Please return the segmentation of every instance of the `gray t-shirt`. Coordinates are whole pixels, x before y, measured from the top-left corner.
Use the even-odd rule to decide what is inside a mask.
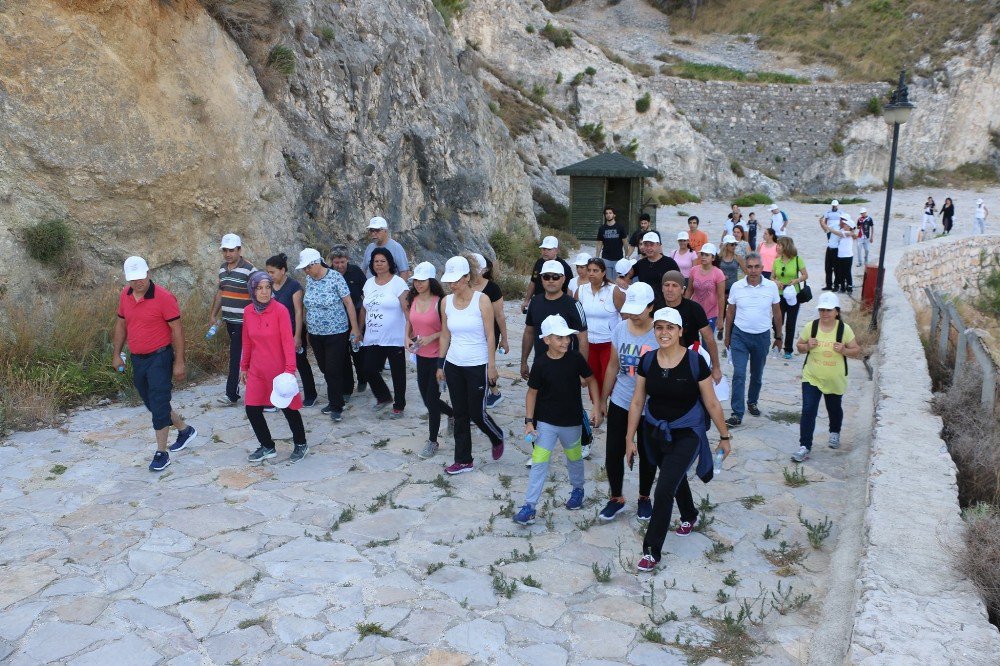
[[[383,247],[390,252],[396,264],[397,273],[404,271],[408,271],[409,267],[405,251],[401,245],[396,241],[390,238]],[[365,250],[361,266],[367,278],[373,277],[369,267],[371,257],[373,252],[377,247],[374,242],[368,245]]]
[[[637,367],[643,354],[658,347],[652,328],[645,334],[641,336],[633,336],[629,330],[629,324],[627,320],[619,323],[612,332],[612,351],[618,355],[619,363],[619,371],[610,398],[612,403],[624,409],[629,409],[635,388]]]

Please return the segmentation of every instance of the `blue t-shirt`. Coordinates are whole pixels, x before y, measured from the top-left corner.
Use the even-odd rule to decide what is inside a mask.
[[[635,390],[637,368],[643,354],[658,347],[652,328],[642,336],[633,336],[629,330],[629,323],[627,320],[619,323],[612,332],[612,351],[618,355],[619,365],[619,371],[614,384],[610,398],[612,403],[621,408],[628,410]]]
[[[293,335],[295,331],[296,318],[293,300],[294,294],[302,290],[301,284],[297,280],[290,278],[286,278],[285,282],[280,290],[273,290],[272,295],[274,299],[286,307],[289,313]]]
[[[346,282],[339,272],[330,267],[324,277],[318,280],[308,277],[303,302],[306,309],[306,322],[308,333],[315,335],[331,335],[347,332],[349,328],[349,319],[342,298],[351,296]]]

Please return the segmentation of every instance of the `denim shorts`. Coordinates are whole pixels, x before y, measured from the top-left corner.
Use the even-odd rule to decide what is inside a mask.
[[[151,412],[154,431],[170,426],[172,380],[174,355],[172,347],[168,347],[163,350],[148,356],[142,356],[132,355],[133,374],[134,384],[146,407]]]

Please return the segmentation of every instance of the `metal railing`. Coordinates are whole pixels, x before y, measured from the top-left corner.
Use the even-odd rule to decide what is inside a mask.
[[[953,303],[947,301],[944,294],[933,292],[929,287],[923,287],[931,308],[931,319],[928,345],[934,347],[940,362],[953,367],[953,381],[958,381],[963,377],[970,359],[970,354],[981,370],[982,379],[981,400],[982,407],[992,414],[996,407],[997,368],[980,331],[966,326]],[[953,363],[948,363],[952,357],[953,346]]]

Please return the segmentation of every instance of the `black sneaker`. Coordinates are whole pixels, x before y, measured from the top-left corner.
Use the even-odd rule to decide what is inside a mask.
[[[756,403],[747,403],[747,411],[753,416],[758,417],[762,414]]]
[[[825,291],[834,291],[834,288],[830,286],[825,286],[820,290]]]
[[[303,407],[313,407],[316,403],[318,398],[314,397],[312,398],[308,398],[303,400]]]
[[[259,462],[276,457],[276,450],[273,448],[266,448],[261,446],[247,457],[248,462]]]
[[[302,460],[309,452],[309,448],[307,444],[303,443],[304,444],[295,444],[294,449],[289,459],[289,463],[296,463]]]
[[[160,472],[170,465],[169,454],[164,451],[156,451],[148,468],[152,472]]]
[[[185,429],[179,432],[175,443],[169,446],[169,452],[176,452],[184,449],[189,444],[193,442],[197,435],[197,430],[189,424]]]
[[[343,414],[342,411],[334,410],[330,410],[330,417],[333,422],[341,422],[343,418]]]
[[[741,425],[742,419],[735,416],[731,416],[725,420],[726,424],[731,427],[735,427]]]
[[[364,393],[367,388],[367,383],[365,382],[359,382],[356,389],[355,393]]]
[[[329,415],[333,412],[333,407],[329,404],[326,405],[326,406],[321,409],[321,413],[324,415]]]

